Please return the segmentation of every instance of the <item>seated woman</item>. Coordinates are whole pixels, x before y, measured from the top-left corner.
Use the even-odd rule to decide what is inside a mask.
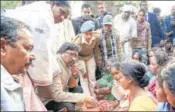
[[[112,74],[110,73],[111,71],[111,65],[117,61],[113,58],[109,58],[106,62],[106,71],[102,74],[104,74],[104,76],[98,80],[97,81],[96,87],[95,91],[97,95],[97,99],[99,100],[103,99],[104,100],[116,100],[114,96],[111,94],[111,90],[113,85],[113,81],[114,82]]]
[[[155,50],[153,54],[155,54],[149,58],[151,63],[150,62],[149,69],[151,74],[155,76],[159,75],[158,74],[158,72],[161,68],[165,67],[165,66],[169,60],[169,58],[167,54],[164,50],[160,48],[160,49]],[[149,91],[155,96],[156,96],[155,91],[156,81],[157,79],[153,77],[151,80],[151,81],[148,87]]]
[[[174,112],[175,110],[175,60],[173,60],[173,61],[169,63],[167,67],[162,70],[161,75],[162,76],[164,81],[163,82],[163,87],[165,91],[166,97],[167,95],[167,99],[170,105],[166,105],[170,108],[169,109],[168,111],[172,111]]]
[[[143,88],[146,87],[149,83],[149,78],[146,74],[145,76],[146,71],[144,65],[140,63],[128,62],[130,63],[123,63],[121,66],[121,72],[119,73],[120,77],[119,82],[120,84],[125,90],[129,90],[129,103],[130,103],[129,107],[129,111],[156,111],[157,109],[157,103],[155,98],[147,91]]]

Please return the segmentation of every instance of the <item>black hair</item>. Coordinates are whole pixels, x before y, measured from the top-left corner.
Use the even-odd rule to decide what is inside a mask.
[[[91,6],[89,4],[85,3],[84,3],[81,8],[82,11],[84,8],[91,8]]]
[[[19,42],[18,35],[18,30],[22,28],[25,28],[29,30],[30,31],[31,31],[29,27],[23,23],[11,18],[7,17],[3,15],[1,15],[1,23],[0,27],[1,25],[0,30],[0,38],[4,38],[7,42],[7,44],[12,45],[10,46],[15,47],[15,44],[18,40]]]
[[[137,54],[139,56],[139,60],[141,63],[142,58],[140,57],[142,57],[140,52],[136,51],[135,50],[132,54],[132,57]]]
[[[68,0],[51,0],[47,2],[54,3],[58,6],[61,6],[71,8],[70,3],[69,4]]]
[[[162,75],[161,77],[162,68],[163,70],[162,66],[158,71],[157,78],[157,80],[159,87],[163,88],[163,80],[164,82]]]
[[[121,70],[124,75],[128,77],[130,77],[134,80],[133,81],[137,82],[135,83],[142,88],[146,87],[149,83],[149,78],[146,74],[146,70],[143,64],[142,64],[138,62],[133,63],[135,62],[129,62],[127,63],[123,63],[121,66]]]
[[[169,88],[173,94],[174,96],[175,94],[175,76],[174,78],[175,70],[175,62],[170,62],[167,66],[167,67],[162,70],[161,74],[164,81],[167,82],[167,83],[169,87]]]
[[[62,44],[60,48],[57,52],[57,54],[60,53],[60,54],[64,53],[68,50],[70,50],[79,52],[80,50],[79,46],[78,46],[73,43],[69,42],[64,42],[66,43]]]
[[[164,66],[168,63],[169,59],[168,54],[162,49],[161,48],[157,49],[154,53],[154,54],[157,60],[157,64],[160,66]]]
[[[122,64],[116,62],[111,65],[111,66],[117,69],[120,69],[121,65]]]
[[[109,62],[112,63],[116,63],[117,61],[117,59],[113,57],[108,58],[105,62],[105,63]]]
[[[146,14],[146,13],[145,9],[141,8],[139,11],[139,12],[143,12],[145,16]]]
[[[142,4],[142,3],[147,2],[146,0],[142,0],[140,3],[140,7]]]
[[[155,13],[160,13],[161,11],[161,9],[159,8],[154,8],[153,11]]]

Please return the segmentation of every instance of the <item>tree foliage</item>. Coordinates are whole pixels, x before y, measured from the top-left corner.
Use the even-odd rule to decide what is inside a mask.
[[[136,7],[138,8],[140,1],[130,1],[122,0],[120,1],[103,1],[105,4],[108,11],[110,12],[114,15],[115,15],[119,13],[120,13],[121,9],[122,8],[124,4],[131,4]],[[91,5],[93,14],[96,15],[98,14],[98,11],[97,4],[102,1],[92,1],[82,0],[86,3],[87,3]]]
[[[1,9],[12,9],[20,5],[21,5],[22,2],[18,0],[19,1],[1,1]]]

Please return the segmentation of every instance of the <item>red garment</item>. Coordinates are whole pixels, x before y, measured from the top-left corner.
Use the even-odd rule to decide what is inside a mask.
[[[156,78],[151,82],[153,83],[149,84],[148,89],[156,98],[156,89],[155,91],[156,84],[156,80],[157,82]]]

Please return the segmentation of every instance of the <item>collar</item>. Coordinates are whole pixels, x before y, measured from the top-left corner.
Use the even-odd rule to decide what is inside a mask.
[[[11,74],[1,65],[1,85],[2,83],[1,87],[2,86],[6,89],[10,91],[13,91],[17,89],[23,87],[18,83],[14,81],[16,80],[13,79]]]
[[[64,63],[62,56],[61,58],[61,54],[58,54],[58,59],[60,63],[65,67],[63,68],[68,68],[68,69],[70,68],[66,66],[65,61]]]
[[[82,37],[81,37],[82,39],[82,44],[88,44],[88,45],[92,43],[95,39],[95,37],[93,35],[90,41],[89,40],[89,44],[82,35]]]

